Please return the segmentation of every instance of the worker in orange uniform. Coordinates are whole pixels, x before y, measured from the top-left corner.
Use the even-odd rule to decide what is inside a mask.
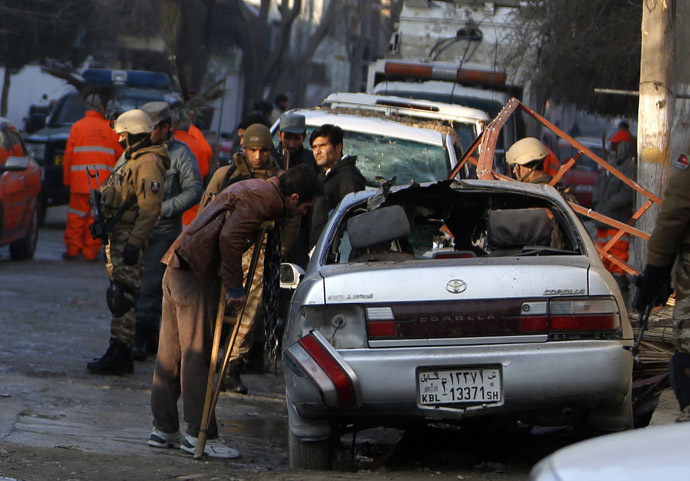
[[[86,112],[85,117],[74,123],[70,131],[65,150],[63,170],[63,183],[70,188],[70,196],[64,240],[66,250],[62,257],[66,260],[75,260],[80,252],[87,261],[97,261],[101,247],[101,239],[93,239],[88,226],[93,222],[89,198],[89,182],[92,189],[97,190],[99,186],[110,174],[123,151],[118,141],[118,136],[111,127],[109,122],[104,116],[105,110],[103,101],[98,94],[90,94],[85,98]],[[93,174],[97,173],[97,178],[89,178],[87,167]]]
[[[181,103],[171,105],[171,111],[173,122],[174,138],[186,144],[195,156],[196,156],[202,180],[206,178],[210,171],[210,165],[212,154],[212,149],[210,149],[210,154],[198,140],[190,133],[191,119]],[[188,225],[195,218],[198,208],[198,204],[184,212],[182,219],[183,226]]]
[[[191,121],[188,133],[198,141],[204,153],[209,160],[209,165],[213,155],[213,149],[206,139],[204,135],[200,129],[193,123],[193,118],[189,117]]]

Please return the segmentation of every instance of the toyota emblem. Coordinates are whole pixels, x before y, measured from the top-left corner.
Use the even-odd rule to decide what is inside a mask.
[[[454,279],[449,281],[446,285],[446,290],[453,294],[458,294],[463,292],[466,290],[467,286],[465,282],[458,279]]]

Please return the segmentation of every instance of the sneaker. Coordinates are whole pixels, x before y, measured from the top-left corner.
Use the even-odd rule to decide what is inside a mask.
[[[148,443],[149,446],[159,448],[177,448],[180,446],[179,439],[179,431],[175,433],[166,433],[161,431],[154,427],[150,436]]]
[[[680,416],[677,417],[675,421],[677,423],[690,422],[690,406],[686,406],[681,412]]]
[[[208,439],[205,444],[204,449],[204,454],[210,457],[229,459],[240,457],[240,452],[226,445],[219,439]],[[181,450],[185,452],[194,455],[197,443],[197,438],[187,434],[180,447]]]

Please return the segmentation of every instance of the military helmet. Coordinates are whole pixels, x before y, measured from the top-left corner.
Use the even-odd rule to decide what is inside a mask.
[[[117,134],[122,134],[126,133],[133,134],[151,133],[153,129],[153,124],[149,115],[141,109],[132,109],[121,114],[115,122],[114,129]]]
[[[273,149],[274,147],[272,136],[267,126],[257,123],[247,127],[244,133],[242,146],[245,148],[250,148]]]
[[[544,160],[548,156],[548,152],[544,144],[539,139],[532,137],[526,137],[514,143],[507,152],[506,157],[508,163],[513,164],[526,165],[536,161]]]

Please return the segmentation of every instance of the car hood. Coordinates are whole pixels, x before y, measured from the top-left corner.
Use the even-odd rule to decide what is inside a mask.
[[[54,127],[46,127],[40,130],[25,138],[26,142],[46,142],[51,139],[60,140],[67,140],[69,136],[71,125],[64,125],[66,126]]]
[[[653,480],[676,481],[687,480],[690,472],[690,464],[686,452],[687,441],[690,437],[690,422],[653,427],[603,436],[566,447],[557,451],[543,460],[534,467],[530,476],[530,481],[588,481],[621,480],[632,481]]]
[[[326,266],[320,271],[324,281],[325,303],[339,303],[427,301],[431,300],[448,301],[475,299],[573,296],[588,295],[588,279],[589,261],[583,256],[554,256],[550,257],[523,257],[507,259],[485,259],[467,260],[461,264],[435,265],[431,268],[428,261],[414,261],[402,263],[386,262]]]

